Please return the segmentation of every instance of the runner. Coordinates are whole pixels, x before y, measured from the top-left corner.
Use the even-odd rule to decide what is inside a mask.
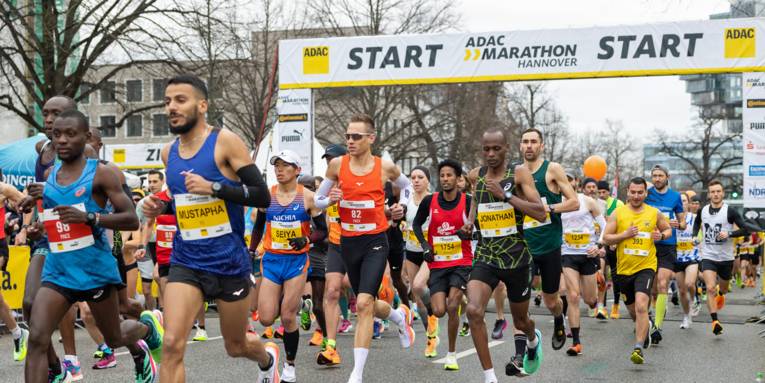
[[[662,340],[662,327],[666,311],[667,295],[669,283],[673,276],[674,266],[677,256],[677,242],[676,229],[685,230],[686,226],[686,221],[680,194],[669,187],[669,173],[667,168],[657,164],[651,171],[651,179],[654,187],[649,188],[645,203],[660,210],[667,220],[672,228],[672,235],[656,243],[656,252],[658,260],[658,270],[653,290],[656,295],[655,307],[656,311],[655,324],[656,328],[652,329],[651,338],[652,343],[657,344]]]
[[[311,287],[311,295],[303,296],[304,307],[304,311],[301,311],[301,327],[308,332],[312,323],[311,312],[315,316],[318,327],[314,332],[309,343],[309,345],[322,347],[323,352],[326,344],[325,337],[327,333],[326,320],[322,304],[324,297],[326,266],[327,240],[327,220],[326,215],[323,211],[319,216],[311,220],[311,232],[310,241],[311,245],[308,254],[311,267],[307,278]],[[297,180],[305,188],[315,193],[317,186],[313,176],[304,175]],[[321,224],[316,224],[316,222],[321,222]]]
[[[400,220],[404,215],[404,210],[411,193],[410,182],[393,163],[372,155],[371,147],[376,137],[374,121],[367,115],[356,115],[351,118],[345,135],[348,146],[349,155],[334,159],[329,163],[325,179],[320,186],[316,196],[317,206],[324,208],[333,203],[338,203],[341,226],[341,253],[353,289],[356,294],[357,325],[354,342],[354,368],[348,382],[361,382],[373,332],[373,318],[387,319],[397,324],[401,346],[408,349],[414,342],[414,331],[411,326],[412,314],[404,303],[394,310],[385,302],[376,299],[385,269],[388,256],[388,243],[385,233],[389,225],[384,210],[385,197],[383,187],[385,181],[390,180],[401,190],[399,202],[391,207],[391,219]]]
[[[52,134],[60,163],[47,171],[48,177],[44,187],[40,184],[30,185],[30,197],[25,201],[28,208],[42,196],[43,220],[49,239],[51,251],[45,262],[42,273],[42,284],[36,296],[32,316],[28,357],[25,367],[25,381],[30,382],[46,382],[46,352],[51,345],[51,336],[57,324],[76,301],[88,301],[97,324],[107,343],[115,348],[126,346],[133,357],[136,367],[136,380],[140,382],[154,382],[156,371],[155,359],[162,346],[162,330],[156,318],[148,311],[141,314],[140,321],[120,319],[118,309],[119,304],[115,285],[122,284],[116,261],[111,255],[106,229],[121,230],[133,230],[139,226],[132,205],[112,170],[98,163],[98,159],[87,159],[84,154],[86,142],[91,136],[87,118],[79,111],[70,110],[61,113],[54,122]],[[57,374],[48,372],[48,381],[67,381],[69,372],[65,371]],[[107,201],[114,208],[113,214],[106,209]]]
[[[428,281],[430,273],[429,263],[424,263],[423,249],[414,229],[414,220],[422,201],[430,195],[430,172],[426,167],[416,166],[409,172],[414,192],[407,206],[404,232],[406,256],[404,267],[411,285],[411,291],[424,325],[427,337],[427,342],[424,354],[427,358],[433,358],[437,356],[437,348],[440,341],[439,337],[438,318],[432,315],[433,311],[430,300],[431,294],[428,290]],[[427,227],[429,222],[425,220],[419,229],[425,228],[424,238],[428,237]]]
[[[527,350],[516,353],[506,367],[506,374],[513,375],[537,372],[543,358],[540,332],[527,313],[530,295],[529,271],[531,256],[522,235],[523,215],[530,215],[541,222],[547,218],[545,208],[534,186],[534,181],[528,168],[522,165],[510,166],[507,157],[509,145],[504,132],[497,129],[485,131],[481,138],[481,148],[485,166],[471,170],[468,178],[475,187],[474,202],[471,206],[468,222],[461,228],[465,235],[472,235],[474,223],[480,235],[474,258],[474,264],[467,287],[468,302],[467,313],[474,344],[478,354],[486,383],[497,382],[489,350],[484,318],[487,303],[495,287],[501,280],[507,287],[514,326],[527,336]]]
[[[597,281],[595,275],[599,267],[599,258],[605,257],[605,251],[597,236],[596,223],[600,228],[605,228],[606,224],[598,202],[592,198],[580,193],[577,196],[579,200],[579,207],[577,211],[563,213],[561,217],[563,234],[563,242],[561,247],[563,270],[568,303],[567,315],[574,344],[566,351],[569,356],[576,356],[582,353],[582,345],[580,339],[580,310],[579,305],[580,297],[583,297],[586,305],[593,309],[597,304]],[[572,183],[571,187],[575,190],[575,179],[573,175],[567,174],[568,181]]]
[[[614,278],[617,274],[616,246],[605,246],[606,256],[606,263],[609,265],[612,290],[614,296],[610,316],[611,319],[620,319],[619,304],[621,296],[618,283],[615,283]],[[625,205],[622,201],[611,196],[609,185],[606,181],[598,181],[598,196],[600,200],[605,202],[605,218],[610,217],[616,209]],[[605,295],[600,303],[605,307]],[[600,270],[605,274],[605,268]]]
[[[544,140],[541,131],[531,128],[522,132],[520,149],[524,159],[524,164],[532,174],[536,188],[545,207],[546,213],[544,220],[536,220],[527,214],[523,219],[523,234],[536,267],[541,277],[543,301],[554,317],[554,332],[552,338],[552,348],[557,351],[565,345],[566,339],[564,320],[563,302],[559,295],[560,283],[562,271],[561,260],[561,246],[562,230],[560,213],[571,212],[579,210],[579,198],[567,179],[564,169],[557,163],[546,160],[542,157],[544,149]]]
[[[308,255],[310,230],[310,221],[313,216],[314,222],[322,231],[326,232],[325,223],[321,221],[320,210],[314,206],[314,193],[296,181],[300,171],[300,155],[290,150],[283,150],[270,158],[278,184],[271,188],[271,205],[266,209],[261,209],[256,220],[255,227],[260,229],[265,221],[265,233],[257,231],[252,239],[257,246],[262,237],[265,252],[261,264],[263,278],[259,289],[258,308],[260,321],[263,326],[271,326],[278,315],[284,328],[283,340],[286,356],[281,376],[281,382],[296,382],[295,360],[299,341],[299,330],[296,318],[310,266]]]
[[[648,310],[651,288],[657,267],[656,246],[653,242],[668,238],[672,231],[667,219],[657,209],[645,204],[647,192],[647,182],[641,177],[636,177],[630,180],[628,187],[628,204],[616,209],[609,218],[603,236],[604,243],[617,246],[617,268],[616,283],[620,283],[620,291],[625,297],[625,303],[632,319],[635,323],[635,346],[629,358],[635,364],[641,364],[646,361],[642,349],[650,347]]]
[[[341,228],[338,204],[334,203],[326,208],[326,213],[328,228],[328,242],[326,266],[324,298],[323,303],[326,325],[326,348],[317,354],[317,364],[321,365],[334,366],[341,363],[340,353],[336,350],[336,337],[338,330],[338,321],[340,317],[339,302],[344,289],[343,284],[346,272],[340,249]],[[347,150],[344,146],[333,144],[327,147],[322,157],[329,165],[334,158],[338,158],[347,154]]]
[[[150,218],[175,210],[179,230],[173,240],[173,250],[165,295],[165,317],[164,359],[160,375],[163,382],[181,382],[186,379],[183,360],[187,337],[193,325],[195,317],[206,299],[215,299],[218,310],[225,349],[229,356],[247,358],[258,363],[257,382],[279,382],[278,365],[279,348],[273,343],[263,345],[255,335],[246,332],[248,322],[251,262],[244,240],[244,205],[266,208],[270,201],[267,187],[241,139],[231,131],[209,127],[204,117],[208,107],[207,89],[203,81],[193,75],[180,75],[169,79],[165,92],[165,108],[169,118],[171,132],[178,135],[177,139],[163,148],[161,154],[167,170],[167,184],[173,199],[170,204],[163,203],[158,196],[150,196],[145,202],[144,213]]]
[[[42,140],[37,143],[35,148],[38,154],[35,164],[35,182],[41,183],[46,181],[45,172],[52,167],[56,159],[56,153],[52,138],[53,122],[63,112],[76,109],[76,104],[72,98],[65,96],[54,96],[43,105],[42,113],[46,140]],[[34,299],[41,284],[41,275],[46,256],[49,252],[47,238],[41,230],[34,234],[41,234],[39,239],[30,241],[31,256],[25,279],[25,288],[23,302],[23,311],[26,323],[30,323]],[[64,366],[75,380],[82,380],[82,375],[80,366],[76,356],[76,348],[74,336],[74,328],[75,310],[69,310],[64,316],[58,325],[59,332],[64,348]],[[26,238],[33,225],[32,221],[34,213],[26,213],[23,218],[23,226],[16,238],[16,245],[26,244]],[[53,375],[60,376],[60,362],[52,345],[47,353],[49,368]]]
[[[5,231],[6,219],[6,213],[5,202],[9,200],[15,207],[23,200],[24,195],[12,186],[0,181],[0,273],[4,273],[10,260],[9,249]],[[0,293],[0,319],[5,325],[8,331],[12,334],[14,346],[13,353],[14,361],[23,361],[26,357],[29,332],[17,325],[10,308],[4,299],[2,293]]]
[[[456,340],[460,322],[458,309],[466,289],[472,265],[472,258],[471,236],[467,236],[459,230],[467,223],[467,214],[470,210],[470,198],[456,188],[458,177],[462,175],[462,167],[457,161],[448,159],[438,163],[439,179],[443,191],[423,197],[412,223],[415,236],[422,245],[424,260],[428,262],[429,274],[428,286],[433,313],[436,318],[442,318],[448,311],[448,335],[449,345],[444,370],[459,370],[456,354]],[[432,353],[435,357],[438,342],[437,334]]]
[[[679,292],[679,298],[684,314],[680,329],[689,329],[692,323],[692,316],[690,310],[691,297],[695,296],[697,278],[700,258],[698,249],[693,240],[693,229],[696,217],[696,214],[690,211],[690,205],[687,193],[680,193],[685,213],[685,230],[678,231],[677,246],[677,259],[674,266],[675,278]]]
[[[710,204],[704,206],[694,222],[693,231],[693,237],[698,241],[698,233],[702,232],[700,247],[702,277],[706,286],[707,298],[707,304],[712,320],[712,330],[715,335],[722,335],[723,328],[718,318],[718,313],[725,305],[725,294],[729,291],[733,268],[733,248],[731,238],[745,237],[748,233],[744,221],[738,212],[723,202],[725,192],[721,181],[713,180],[708,183],[708,196]]]

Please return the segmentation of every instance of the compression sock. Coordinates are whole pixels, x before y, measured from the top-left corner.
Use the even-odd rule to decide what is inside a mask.
[[[368,354],[370,349],[364,348],[354,348],[354,365],[351,377],[358,377],[359,381],[363,375],[363,372]]]
[[[718,319],[717,313],[712,313],[710,314],[713,321],[717,321]]]
[[[666,311],[667,295],[666,293],[659,293],[656,300],[656,314],[655,323],[657,328],[661,329],[665,315]]]
[[[296,356],[298,348],[299,340],[299,330],[297,329],[292,332],[285,332],[283,338],[284,345],[287,363],[294,363]]]
[[[515,354],[519,356],[523,356],[525,352],[525,349],[527,341],[527,336],[524,334],[515,334],[514,337],[515,350]]]
[[[580,337],[579,339],[580,328],[578,327],[571,327],[571,331],[574,345],[580,344]]]

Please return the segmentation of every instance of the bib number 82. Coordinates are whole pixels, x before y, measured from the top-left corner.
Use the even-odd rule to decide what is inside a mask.
[[[362,213],[361,210],[351,210],[351,217],[355,219],[361,218]]]

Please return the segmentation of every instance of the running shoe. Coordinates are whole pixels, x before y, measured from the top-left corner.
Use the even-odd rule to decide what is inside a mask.
[[[608,313],[605,307],[601,307],[597,309],[596,318],[600,320],[604,320],[608,319]]]
[[[649,317],[649,328],[650,338],[651,344],[656,345],[658,345],[663,339],[661,329],[657,327],[653,319]]]
[[[717,310],[721,310],[725,305],[725,296],[723,295],[718,293],[715,298],[715,302],[717,307]]]
[[[347,333],[351,331],[353,327],[352,323],[350,320],[346,319],[342,319],[338,327],[337,333]]]
[[[153,309],[155,310],[152,310],[152,313],[157,319],[158,320],[161,327],[164,328],[164,319],[162,311],[157,309]],[[208,306],[205,306],[205,311],[207,310],[206,307]]]
[[[327,345],[325,350],[317,354],[317,364],[321,365],[332,366],[338,365],[342,362],[339,354],[333,346]]]
[[[552,338],[552,348],[555,350],[560,350],[565,344],[567,339],[565,329],[565,325],[561,324],[561,327],[555,326],[554,331]]]
[[[457,371],[459,370],[459,366],[457,362],[457,359],[455,354],[447,354],[444,366],[444,369],[448,371]]]
[[[57,376],[53,371],[49,369],[48,382],[51,383],[68,383],[72,382],[72,377],[70,372],[62,365],[61,367],[61,371]]]
[[[194,341],[207,341],[208,339],[208,335],[205,329],[204,329],[197,327],[196,333],[192,339]]]
[[[157,363],[161,362],[163,337],[164,335],[164,329],[161,323],[163,319],[160,312],[158,310],[154,310],[154,312],[150,311],[145,311],[141,313],[139,321],[148,327],[148,331],[144,339],[151,352],[152,357],[156,364]],[[157,313],[161,315],[158,316]]]
[[[83,375],[81,369],[79,361],[74,362],[64,359],[63,364],[64,368],[70,373],[71,377],[71,381],[79,381],[83,379]]]
[[[257,368],[258,373],[256,383],[280,383],[280,377],[278,369],[279,361],[279,347],[275,343],[271,342],[267,342],[264,346],[266,351],[271,357],[271,363],[269,369],[264,371],[260,368]]]
[[[617,304],[613,304],[612,307],[610,316],[610,320],[611,319],[617,320],[615,319],[620,319],[619,305]]]
[[[305,331],[309,331],[312,323],[311,316],[311,312],[313,308],[313,304],[312,299],[308,298],[303,301],[303,304],[301,305],[300,318],[300,327]]]
[[[21,334],[20,338],[13,340],[14,346],[13,355],[14,361],[23,361],[27,354],[27,348],[29,335],[29,331],[25,329],[21,328]]]
[[[283,325],[280,325],[276,330],[274,334],[274,338],[278,339],[282,339],[284,335],[284,332],[285,330]]]
[[[435,358],[437,355],[437,348],[440,342],[440,340],[438,336],[434,336],[436,337],[428,337],[427,342],[426,348],[424,354],[426,358]]]
[[[536,307],[540,307],[542,300],[542,296],[539,294],[537,294],[534,299],[534,303]]]
[[[256,310],[252,312],[251,317],[252,321],[257,322],[259,321],[259,315],[257,310]]]
[[[430,337],[437,337],[439,333],[439,322],[437,317],[433,315],[432,315],[428,317],[428,323],[427,336]]]
[[[543,354],[542,339],[543,339],[541,331],[537,328],[535,331],[536,338],[538,341],[536,346],[533,350],[528,348],[523,360],[524,371],[528,374],[533,374],[537,372],[543,360]]]
[[[381,328],[383,327],[381,321],[376,318],[375,318],[373,322],[373,334],[372,339],[380,339],[381,337]]]
[[[321,346],[324,342],[324,338],[321,330],[320,329],[316,329],[313,334],[309,342],[310,347],[311,346]]]
[[[135,371],[136,383],[153,383],[157,380],[158,376],[157,366],[152,357],[151,352],[145,341],[139,340],[136,344],[143,352],[143,356],[137,359],[134,358],[135,364]]]
[[[507,327],[507,321],[504,319],[497,319],[495,322],[494,328],[491,335],[492,339],[501,339],[503,336],[503,332]]]
[[[671,303],[672,302],[674,306],[678,306],[679,304],[679,300],[677,291],[673,291],[671,299]]]
[[[712,322],[713,332],[716,335],[721,335],[723,331],[723,328],[719,320],[715,320]]]
[[[286,362],[284,362],[281,375],[281,382],[284,383],[293,383],[297,381],[296,377],[296,373],[294,364],[292,365]]]
[[[274,337],[274,331],[272,326],[269,326],[265,328],[263,333],[263,337],[267,339],[273,339]]]
[[[567,351],[567,355],[572,356],[576,356],[582,354],[582,345],[580,344],[576,344],[569,347],[569,349]]]
[[[690,328],[690,316],[688,315],[684,315],[683,319],[680,325],[680,329],[686,329]]]
[[[96,370],[112,368],[117,366],[116,358],[113,353],[103,353],[103,355],[91,368]]]
[[[631,354],[630,359],[631,360],[633,364],[643,364],[645,361],[642,350],[639,348],[635,348]]]
[[[463,322],[458,336],[465,337],[470,335],[470,330],[469,323],[467,322]]]
[[[400,310],[402,315],[404,315],[404,324],[402,328],[401,325],[398,329],[400,342],[402,348],[407,348],[411,347],[414,343],[415,339],[415,332],[412,326],[412,313],[406,305],[402,304],[397,310]]]
[[[520,355],[513,355],[510,361],[506,364],[505,368],[505,372],[507,376],[525,376],[526,374],[524,370],[524,357]]]
[[[698,300],[696,301],[695,301],[691,310],[691,316],[693,317],[698,316],[700,312],[701,306],[700,302]]]

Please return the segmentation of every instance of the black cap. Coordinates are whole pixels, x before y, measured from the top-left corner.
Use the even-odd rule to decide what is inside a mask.
[[[598,190],[604,190],[609,191],[609,185],[607,181],[602,180],[597,182],[597,186]]]
[[[321,158],[323,159],[327,157],[334,158],[342,156],[346,154],[347,154],[347,150],[345,146],[336,144],[331,144],[326,147],[325,153],[324,153]]]
[[[583,187],[590,183],[595,183],[597,186],[597,182],[594,178],[588,177],[587,177],[583,179],[581,183],[582,187]]]

